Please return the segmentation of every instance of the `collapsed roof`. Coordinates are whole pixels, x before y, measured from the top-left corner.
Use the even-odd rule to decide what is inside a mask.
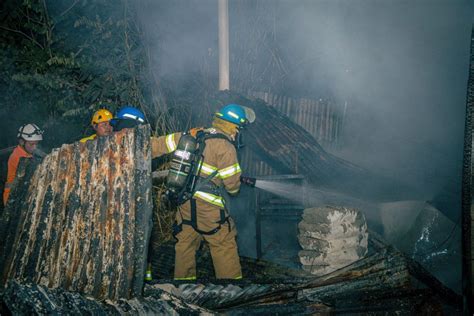
[[[91,143],[65,145],[49,154],[41,164],[30,160],[25,169],[19,168],[19,179],[12,191],[11,199],[0,219],[1,262],[2,281],[6,288],[1,299],[11,313],[42,313],[99,311],[108,314],[122,314],[126,312],[141,314],[152,312],[170,314],[180,311],[195,313],[223,311],[284,312],[312,313],[316,311],[378,310],[397,311],[415,311],[428,308],[437,309],[442,299],[455,305],[459,302],[459,297],[441,284],[418,265],[391,247],[385,245],[373,236],[371,240],[372,250],[368,256],[348,266],[321,277],[315,278],[273,265],[247,259],[243,260],[244,270],[249,277],[241,282],[221,282],[213,280],[208,283],[163,285],[164,280],[142,287],[151,216],[151,169],[149,139],[150,131],[146,125],[137,129],[124,131]],[[163,247],[158,257],[172,257]],[[166,271],[166,259],[158,271]]]
[[[143,294],[133,298],[110,301],[102,301],[61,289],[49,289],[44,286],[31,284],[23,284],[13,280],[9,282],[2,296],[3,301],[11,313],[68,313],[72,312],[85,313],[93,312],[101,314],[116,315],[124,313],[142,315],[152,313],[173,315],[177,312],[193,315],[224,312],[233,314],[250,313],[284,313],[306,315],[317,313],[345,312],[356,313],[378,312],[401,313],[415,313],[427,312],[437,313],[448,310],[452,311],[459,310],[461,303],[461,298],[430,275],[420,265],[403,255],[395,249],[383,243],[376,234],[370,233],[370,253],[364,258],[346,267],[317,278],[290,276],[292,272],[288,269],[284,276],[280,273],[286,270],[280,267],[275,274],[267,274],[266,278],[257,282],[251,277],[241,281],[223,280],[199,280],[195,283],[186,283],[167,280],[156,280],[150,284],[145,285]],[[248,272],[253,269],[259,280],[263,271],[269,272],[270,264],[248,260],[244,264]]]
[[[244,132],[245,150],[253,152],[255,156],[264,161],[282,174],[294,173],[296,172],[305,176],[308,182],[319,187],[323,187],[349,194],[356,197],[374,200],[398,200],[403,196],[406,200],[412,192],[404,185],[375,174],[368,170],[333,155],[324,150],[314,137],[302,127],[292,121],[286,116],[267,104],[262,99],[249,99],[239,94],[227,91],[218,93],[215,97],[219,104],[238,103],[252,108],[256,114],[256,121],[248,126]],[[245,171],[245,163],[249,164],[253,162],[243,162]]]

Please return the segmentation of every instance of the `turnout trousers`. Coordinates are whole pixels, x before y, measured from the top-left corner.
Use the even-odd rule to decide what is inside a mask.
[[[203,239],[208,243],[216,276],[219,279],[238,279],[242,278],[241,268],[236,239],[237,232],[232,218],[228,217],[224,224],[220,224],[220,229],[210,234],[201,234],[189,224],[184,224],[183,220],[190,220],[190,209],[189,200],[177,215],[177,224],[180,225],[180,231],[175,235],[177,242],[175,245],[175,263],[174,278],[178,280],[192,280],[196,279],[196,253]],[[201,201],[197,201],[198,217],[198,224],[203,220],[205,220],[206,216],[199,218],[200,215],[203,211],[207,216],[211,213],[220,214],[220,209]],[[212,224],[213,228],[219,227],[216,220],[205,224]],[[203,230],[210,225],[198,225],[198,228]]]

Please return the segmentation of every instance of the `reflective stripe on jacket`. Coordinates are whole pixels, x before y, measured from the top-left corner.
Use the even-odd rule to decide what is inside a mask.
[[[208,176],[217,170],[218,174],[211,180],[215,185],[223,187],[231,194],[235,194],[239,192],[240,186],[240,179],[241,169],[238,162],[236,149],[229,141],[219,138],[211,138],[206,140],[206,146],[203,154],[204,158],[201,167],[200,176],[204,178]],[[151,141],[152,149],[152,157],[155,158],[174,151],[181,137],[182,133],[176,133],[158,137],[152,137]],[[224,199],[218,195],[207,192],[197,191],[194,196],[209,203],[220,207],[224,207]]]
[[[87,141],[96,139],[97,135],[95,134],[91,135],[87,137],[85,137],[79,140],[81,141],[79,142],[83,143],[87,142]]]

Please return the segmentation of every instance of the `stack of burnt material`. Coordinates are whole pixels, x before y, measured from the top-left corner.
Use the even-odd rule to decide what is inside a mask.
[[[368,233],[367,224],[364,216],[360,211],[343,207],[326,206],[324,207],[315,207],[305,209],[302,216],[303,218],[298,225],[299,232],[298,237],[299,242],[302,249],[299,253],[299,258],[303,269],[317,276],[325,275],[340,268],[344,267],[363,258],[367,254],[368,248]]]
[[[0,264],[1,282],[3,286],[10,280],[83,293],[98,299],[109,299],[113,300],[141,295],[152,215],[150,130],[147,125],[133,130],[124,130],[109,137],[101,137],[93,141],[65,145],[54,150],[41,161],[31,160],[22,161],[18,170],[18,176],[7,206],[0,219]]]

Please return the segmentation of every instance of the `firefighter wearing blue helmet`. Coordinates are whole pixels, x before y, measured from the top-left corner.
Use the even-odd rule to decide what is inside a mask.
[[[214,114],[221,119],[235,124],[240,127],[246,124],[255,120],[255,115],[253,111],[249,109],[236,104],[229,104],[224,107]]]
[[[119,131],[125,128],[132,128],[138,125],[145,123],[145,117],[143,113],[138,109],[132,106],[128,105],[121,108],[117,113],[115,118],[110,121],[114,131]]]
[[[185,194],[187,198],[177,197],[179,207],[175,217],[174,234],[177,241],[175,245],[176,252],[174,277],[178,280],[196,280],[196,264],[195,255],[202,241],[208,242],[217,279],[241,279],[242,275],[236,240],[237,231],[234,222],[229,213],[224,196],[220,193],[224,188],[231,196],[237,195],[240,189],[240,180],[241,170],[237,157],[237,151],[234,145],[241,127],[255,120],[255,114],[251,109],[235,104],[228,104],[215,113],[211,127],[207,128],[192,129],[185,133],[179,132],[156,138],[152,137],[151,141],[153,158],[170,153],[181,159],[187,156],[186,146],[182,146],[184,140],[196,139],[196,150],[202,150],[198,156],[195,152],[188,157],[201,157],[198,164],[196,186],[191,192],[176,190],[180,194]],[[169,174],[174,173],[176,179],[187,170],[178,164],[173,167],[173,159]],[[166,185],[171,185],[169,180]]]

